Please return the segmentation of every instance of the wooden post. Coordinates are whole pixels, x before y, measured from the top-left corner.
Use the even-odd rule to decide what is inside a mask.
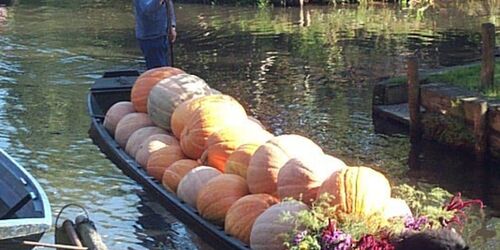
[[[488,148],[488,131],[487,116],[488,106],[486,101],[479,99],[475,98],[471,100],[464,101],[464,108],[466,112],[470,112],[472,114],[473,122],[473,132],[475,141],[474,150],[476,158],[477,165],[482,165],[487,162]]]
[[[482,51],[481,74],[481,88],[486,89],[492,87],[494,83],[495,54],[495,28],[494,24],[490,23],[485,23],[481,25],[482,47]]]
[[[407,63],[407,68],[408,90],[408,105],[410,120],[410,140],[412,143],[416,143],[420,141],[421,137],[420,104],[420,85],[418,73],[418,59],[414,56],[409,56]]]
[[[75,229],[75,225],[74,224],[71,220],[68,219],[63,222],[63,226],[64,230],[70,241],[72,245],[76,246],[83,247],[83,246],[79,238]]]
[[[80,215],[75,219],[77,233],[78,233],[84,246],[88,247],[93,250],[107,250],[106,246],[103,242],[94,225],[92,221],[90,221],[87,217]]]

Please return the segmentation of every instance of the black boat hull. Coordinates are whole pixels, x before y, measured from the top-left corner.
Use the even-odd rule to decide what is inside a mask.
[[[144,187],[148,194],[152,195],[160,204],[208,243],[217,249],[249,249],[246,245],[237,239],[227,235],[224,231],[223,228],[210,223],[202,218],[197,211],[176,197],[176,195],[168,191],[157,181],[147,174],[145,170],[117,144],[105,128],[103,124],[105,113],[114,103],[121,101],[129,101],[131,88],[139,72],[135,71],[126,71],[122,72],[107,73],[92,86],[88,98],[88,108],[91,118],[91,123],[89,135],[92,140],[109,159],[128,176],[136,181]]]

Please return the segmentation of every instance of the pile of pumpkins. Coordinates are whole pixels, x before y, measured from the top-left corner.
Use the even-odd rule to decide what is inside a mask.
[[[149,175],[161,182],[163,186],[189,205],[195,208],[203,218],[224,228],[227,233],[250,245],[251,249],[283,249],[283,234],[293,229],[293,220],[285,221],[281,218],[285,212],[292,217],[301,211],[309,209],[313,201],[323,193],[333,194],[332,205],[338,205],[342,211],[362,216],[368,216],[376,212],[382,212],[387,218],[412,214],[404,201],[391,198],[391,187],[384,175],[368,167],[348,167],[342,160],[324,153],[321,147],[306,137],[295,134],[274,135],[266,130],[260,122],[247,114],[242,105],[234,98],[213,89],[201,78],[172,67],[163,67],[146,71],[139,76],[133,86],[130,101],[117,102],[106,113],[104,125],[119,145],[145,169]]]

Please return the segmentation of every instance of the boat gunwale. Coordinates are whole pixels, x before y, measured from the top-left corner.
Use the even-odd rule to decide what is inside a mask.
[[[42,206],[42,217],[30,218],[22,218],[6,219],[0,220],[0,231],[7,231],[11,230],[23,234],[7,235],[0,234],[0,240],[4,240],[32,235],[45,233],[49,230],[52,224],[52,216],[50,203],[44,190],[35,178],[23,167],[7,153],[2,149],[0,149],[0,154],[16,167],[20,174],[27,178],[24,180],[35,188],[34,189],[37,193],[36,199],[40,199]],[[26,228],[23,230],[15,230],[24,227]]]

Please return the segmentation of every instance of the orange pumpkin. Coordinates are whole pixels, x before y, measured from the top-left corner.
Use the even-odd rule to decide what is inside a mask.
[[[225,232],[236,237],[238,239],[247,244],[250,244],[250,234],[253,225],[258,216],[271,206],[280,202],[277,198],[267,194],[251,194],[243,197],[235,202],[228,210],[225,219],[224,228]]]
[[[291,201],[286,201],[273,205],[258,216],[253,225],[250,237],[250,248],[253,250],[284,250],[283,242],[285,241],[284,235],[290,233],[295,228],[297,213],[308,210],[308,206],[301,202],[290,200]]]
[[[160,80],[179,74],[183,73],[185,72],[177,68],[169,67],[161,67],[157,68],[151,69],[141,74],[136,80],[132,88],[131,93],[131,101],[136,111],[146,113],[147,111],[147,101],[151,90]]]
[[[146,167],[150,154],[162,148],[169,146],[175,146],[180,147],[178,140],[174,137],[170,135],[166,134],[156,134],[148,137],[145,141],[141,143],[135,155],[135,159],[142,167]]]
[[[115,139],[118,144],[123,148],[125,148],[128,140],[131,135],[137,130],[144,127],[153,126],[152,122],[149,118],[147,114],[143,113],[132,113],[128,114],[121,119],[118,123],[115,132]]]
[[[125,149],[126,152],[133,157],[134,157],[142,142],[144,142],[149,136],[157,134],[166,134],[166,131],[158,127],[154,126],[147,126],[149,127],[144,127],[137,130],[130,136],[127,142]]]
[[[257,123],[246,121],[238,125],[224,128],[210,135],[207,140],[207,148],[200,159],[204,165],[212,166],[224,172],[224,167],[229,155],[241,145],[254,142],[260,144],[265,142],[273,137],[272,134],[262,129]]]
[[[231,96],[219,94],[211,94],[213,95],[204,96],[188,100],[178,105],[175,109],[170,120],[172,132],[177,138],[181,138],[182,131],[186,125],[189,121],[192,115],[199,107],[206,106],[211,106],[211,103],[224,102],[232,102],[239,105],[239,103],[233,98]],[[244,111],[243,107],[240,108]]]
[[[201,97],[200,99],[206,98],[208,101],[205,102],[193,112],[188,122],[182,131],[180,141],[183,152],[189,157],[193,159],[199,159],[203,153],[207,148],[207,141],[209,136],[213,133],[223,128],[236,125],[247,119],[246,113],[243,107],[232,97],[224,95],[219,95],[219,98],[211,98]]]
[[[324,155],[321,148],[309,139],[299,135],[290,134],[288,135],[281,135],[273,138],[258,148],[252,156],[247,171],[247,180],[249,187],[251,193],[267,193],[277,197],[277,178],[279,169],[290,159],[295,157],[299,158],[306,157],[319,158]]]
[[[353,214],[360,217],[369,216],[377,212],[381,212],[384,206],[390,198],[391,188],[389,183],[384,175],[370,168],[364,167],[348,167],[336,172],[335,172],[323,182],[318,191],[318,198],[325,193],[332,195],[331,206],[338,206],[339,210],[349,214]]]
[[[347,167],[344,162],[331,156],[324,155],[320,158],[314,157],[292,158],[286,162],[284,166],[279,170],[277,181],[277,193],[281,199],[288,197],[303,201],[306,205],[311,205],[316,198],[318,189],[326,178],[327,178],[334,172]]]
[[[136,112],[135,111],[135,110],[132,103],[127,101],[122,101],[114,104],[110,107],[106,113],[105,118],[103,124],[104,126],[112,136],[114,136],[117,124],[125,115]]]
[[[193,207],[197,208],[197,201],[198,195],[201,189],[206,185],[208,181],[217,176],[222,174],[220,171],[212,167],[205,166],[201,166],[195,168],[190,171],[183,177],[179,183],[177,190],[177,196],[182,200]]]
[[[235,174],[240,176],[246,179],[247,174],[247,170],[251,157],[257,149],[261,144],[250,143],[248,144],[244,144],[240,146],[233,152],[229,156],[226,161],[225,167],[224,168],[224,172],[228,174]]]
[[[165,171],[162,178],[162,183],[164,187],[171,191],[175,193],[177,192],[177,188],[180,181],[189,171],[200,165],[197,161],[192,160],[188,159],[181,159],[171,164]]]
[[[218,225],[224,225],[224,220],[229,209],[237,200],[249,193],[246,181],[240,176],[229,174],[222,174],[212,179],[202,188],[201,188],[197,198],[197,209],[202,217]]]
[[[185,158],[185,157],[180,148],[176,146],[168,146],[151,153],[148,159],[146,169],[148,174],[152,176],[157,180],[161,181],[165,170],[173,163],[177,161]]]
[[[194,75],[183,73],[162,80],[152,88],[149,95],[147,108],[150,118],[156,125],[165,129],[170,130],[172,113],[179,104],[190,99],[207,95],[211,95],[212,91],[205,81]]]

